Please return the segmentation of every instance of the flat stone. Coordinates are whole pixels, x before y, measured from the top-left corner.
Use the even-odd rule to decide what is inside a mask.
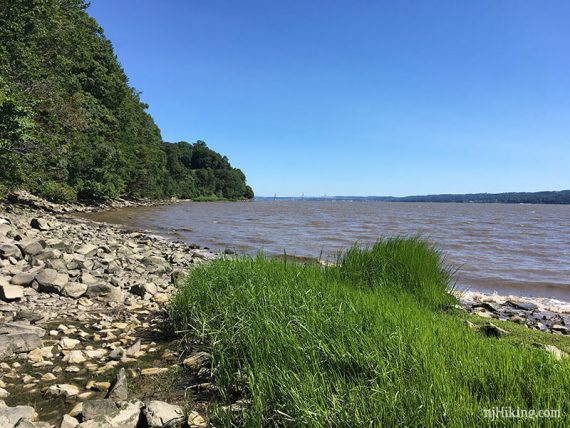
[[[0,299],[2,300],[9,301],[22,299],[24,296],[24,288],[20,286],[16,285],[0,285]]]
[[[520,309],[526,311],[532,311],[536,309],[537,309],[537,305],[532,303],[515,302],[511,301],[508,301],[505,303],[515,308]]]
[[[32,333],[37,335],[41,337],[45,336],[46,332],[45,330],[39,327],[35,326],[22,322],[7,322],[0,325],[0,335],[10,334],[27,333]]]
[[[96,254],[98,249],[98,246],[91,244],[83,244],[79,249],[75,251],[76,253],[86,257],[90,257]]]
[[[85,356],[83,351],[77,350],[76,350],[69,352],[69,353],[63,360],[63,361],[68,363],[69,364],[80,364],[88,360]]]
[[[80,342],[79,340],[66,337],[65,337],[60,340],[58,344],[61,348],[61,349],[68,350],[75,348]]]
[[[0,388],[0,399],[4,399],[8,397],[11,394],[8,391],[2,388]]]
[[[143,410],[147,423],[150,428],[173,427],[179,427],[184,421],[184,411],[180,406],[168,404],[168,403],[160,401],[150,401]]]
[[[74,385],[68,384],[57,384],[49,387],[46,392],[48,395],[57,396],[68,397],[77,396],[80,391],[78,387]]]
[[[85,284],[83,284],[75,282],[68,282],[63,288],[62,293],[65,297],[66,296],[74,298],[78,298],[82,296],[87,292],[88,286]]]
[[[168,371],[170,369],[166,368],[143,368],[145,369],[141,369],[141,375],[146,376],[151,376],[160,374]]]

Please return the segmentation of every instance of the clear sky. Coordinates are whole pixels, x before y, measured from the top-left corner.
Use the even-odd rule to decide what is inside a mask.
[[[243,170],[257,195],[405,195],[444,193],[557,190],[570,188],[570,2],[566,0],[394,0],[390,1],[330,0],[92,0],[88,11],[102,25],[134,87],[139,89],[166,141],[206,141],[210,147],[228,156],[233,165]]]

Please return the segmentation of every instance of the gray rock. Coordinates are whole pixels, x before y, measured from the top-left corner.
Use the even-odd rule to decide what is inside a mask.
[[[505,330],[491,323],[488,324],[481,327],[481,331],[485,333],[487,336],[500,337],[508,334],[509,333]]]
[[[90,257],[96,254],[98,249],[98,246],[91,244],[85,244],[75,251],[77,253],[83,256]]]
[[[11,244],[0,244],[0,258],[6,258],[13,257],[17,260],[19,260],[23,258],[22,252],[18,246]]]
[[[31,323],[34,323],[41,320],[46,316],[40,312],[37,312],[32,310],[24,309],[20,309],[16,315],[15,320],[19,320],[28,321]]]
[[[74,298],[78,298],[82,296],[86,293],[88,287],[87,285],[75,282],[68,282],[64,287],[62,291],[62,294],[66,296]]]
[[[14,407],[10,407],[0,408],[0,427],[5,428],[10,428],[15,427],[18,422],[22,419],[32,420],[35,415],[35,411],[33,407],[27,406],[18,406]]]
[[[171,427],[180,427],[184,422],[184,413],[182,407],[175,405],[171,405],[165,402],[159,401],[150,401],[143,410],[147,423],[150,428]]]
[[[36,348],[43,347],[43,343],[40,337],[33,333],[21,333],[17,334],[10,334],[0,335],[0,360],[11,357],[15,353],[28,352]]]
[[[145,405],[139,401],[132,401],[123,405],[114,413],[110,415],[103,415],[91,420],[83,422],[77,426],[79,428],[136,428],[139,422],[141,411],[140,409]]]
[[[0,325],[0,335],[14,334],[25,333],[31,333],[35,334],[40,337],[45,336],[46,332],[45,330],[41,328],[36,326],[32,326],[24,322],[7,322]]]
[[[85,421],[93,419],[99,416],[108,415],[112,414],[117,412],[117,407],[114,401],[110,399],[104,399],[100,400],[88,400],[83,403],[83,409],[82,414]]]
[[[191,370],[197,372],[201,368],[207,368],[211,367],[212,357],[209,353],[201,351],[187,358],[183,361],[183,365]]]
[[[508,301],[505,303],[515,308],[520,309],[526,311],[532,311],[536,309],[537,309],[537,305],[532,303],[524,303],[518,302]]]
[[[45,231],[50,230],[50,226],[48,222],[46,220],[39,218],[33,218],[30,223],[30,226],[34,229],[40,230],[41,231]]]
[[[553,345],[544,345],[544,349],[548,352],[557,360],[561,360],[564,358],[568,358],[568,354],[567,354],[555,346]]]
[[[64,415],[61,422],[59,426],[59,428],[75,428],[79,425],[79,421],[73,417],[69,415]]]
[[[117,302],[123,302],[125,298],[124,293],[120,289],[109,284],[103,283],[99,283],[97,284],[88,286],[86,293],[87,297],[92,298],[100,298],[106,301]]]
[[[38,291],[50,293],[60,293],[68,282],[68,275],[59,273],[53,269],[43,269],[35,278],[39,285]]]
[[[4,237],[8,236],[12,233],[12,229],[13,230],[11,226],[7,224],[0,224],[0,236],[4,236]]]
[[[30,285],[35,278],[36,275],[34,273],[26,272],[21,272],[12,277],[11,282],[14,285],[19,285],[26,286]]]
[[[126,356],[126,352],[124,348],[120,347],[118,347],[111,352],[110,351],[109,358],[112,360],[120,360]]]
[[[20,286],[14,285],[0,285],[0,299],[7,301],[18,300],[24,297],[24,293],[23,292],[24,288]]]
[[[135,356],[134,355],[141,351],[141,339],[138,339],[135,343],[128,348],[127,347],[126,354],[129,357]]]
[[[116,401],[126,401],[128,398],[128,384],[125,369],[121,368],[118,373],[117,377],[106,398]]]
[[[57,384],[55,385],[50,385],[46,391],[46,394],[57,397],[73,397],[78,395],[80,391],[78,387],[74,385],[68,384]]]
[[[42,252],[44,247],[43,246],[41,242],[37,241],[31,241],[22,246],[22,251],[27,255],[34,256]]]
[[[151,282],[148,283],[136,284],[132,287],[131,286],[130,292],[141,297],[144,297],[146,293],[147,294],[154,295],[158,292],[157,288],[155,284]]]
[[[35,422],[31,422],[30,420],[26,419],[21,419],[15,426],[15,428],[52,428],[52,426],[50,423],[41,421]]]

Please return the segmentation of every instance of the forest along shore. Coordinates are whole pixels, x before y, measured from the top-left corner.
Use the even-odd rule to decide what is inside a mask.
[[[168,330],[166,308],[176,285],[189,267],[217,257],[215,253],[139,232],[128,231],[109,225],[81,221],[57,212],[72,211],[77,207],[51,204],[24,195],[19,201],[0,204],[0,427],[15,427],[22,420],[41,421],[29,426],[48,427],[61,425],[66,427],[137,426],[139,420],[146,420],[147,426],[162,426],[168,421],[195,426],[207,426],[203,403],[199,395],[193,396],[187,386],[200,385],[191,369],[185,367],[201,368],[196,359],[207,364],[207,355],[181,355],[177,341]],[[202,370],[200,379],[207,380],[207,375]],[[187,382],[178,389],[174,383]]]
[[[168,328],[167,308],[172,295],[190,267],[218,258],[220,254],[149,234],[74,218],[72,212],[139,204],[144,205],[152,202],[122,202],[96,207],[53,204],[23,193],[0,205],[0,427],[15,427],[22,418],[41,421],[29,426],[60,426],[63,417],[66,427],[98,427],[122,421],[124,427],[135,426],[142,419],[149,426],[162,426],[171,419],[188,426],[207,426],[205,415],[210,393],[215,390],[211,383],[209,355],[202,349],[193,349],[191,354],[181,354],[182,347]],[[508,319],[534,329],[565,335],[569,334],[570,318],[568,305],[541,299],[535,300],[470,293],[461,294],[461,308],[484,318]]]

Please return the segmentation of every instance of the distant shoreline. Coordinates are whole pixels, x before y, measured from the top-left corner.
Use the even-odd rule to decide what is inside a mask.
[[[452,194],[445,194],[423,195],[398,197],[390,196],[324,196],[320,197],[314,196],[289,197],[267,196],[256,196],[254,200],[294,200],[317,201],[346,201],[357,202],[362,201],[405,202],[425,203],[429,202],[442,203],[493,203],[516,204],[541,204],[564,205],[570,204],[570,190],[564,190],[560,191],[520,192],[488,193]]]

